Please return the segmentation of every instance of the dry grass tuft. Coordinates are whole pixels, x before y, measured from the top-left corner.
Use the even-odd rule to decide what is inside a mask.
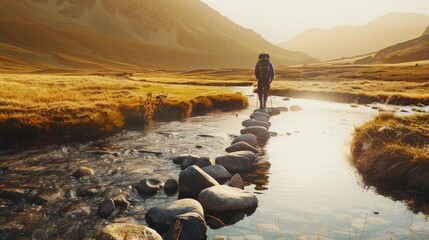
[[[390,193],[395,193],[395,199],[411,199],[400,194],[411,194],[414,199],[417,196],[421,196],[429,202],[428,194],[429,190],[429,114],[425,114],[405,117],[397,117],[390,113],[384,113],[379,115],[372,121],[367,123],[360,127],[356,128],[351,148],[351,162],[362,175],[365,183],[369,185],[378,187],[383,192],[387,189],[394,190]]]
[[[246,97],[221,87],[194,86],[160,83],[150,83],[128,77],[87,75],[83,76],[72,76],[29,74],[1,74],[0,79],[0,139],[0,146],[6,147],[12,145],[12,142],[54,140],[70,139],[75,140],[82,140],[101,137],[118,131],[127,127],[143,127],[149,120],[178,120],[215,109],[230,109],[245,108],[248,104]],[[161,100],[162,104],[158,104],[157,100]]]

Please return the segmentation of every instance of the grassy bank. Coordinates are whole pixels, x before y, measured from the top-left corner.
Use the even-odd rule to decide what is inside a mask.
[[[101,76],[93,75],[73,76],[46,74],[0,74],[0,81],[0,142],[1,146],[6,147],[22,141],[82,140],[95,138],[111,134],[128,127],[141,127],[150,120],[179,120],[194,115],[203,114],[214,109],[238,109],[248,106],[247,98],[226,88],[221,87],[193,86],[147,82],[129,78],[125,75],[105,75]]]
[[[398,117],[392,114],[383,114],[376,117],[374,120],[356,128],[351,148],[351,162],[362,175],[365,184],[372,186],[376,186],[380,192],[387,192],[392,195],[395,199],[408,200],[423,199],[426,203],[426,209],[429,202],[429,114],[418,115],[403,117]],[[425,212],[429,215],[429,209]]]

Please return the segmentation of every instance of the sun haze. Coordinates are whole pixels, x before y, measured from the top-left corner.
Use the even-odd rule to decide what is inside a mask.
[[[429,15],[429,1],[425,0],[411,0],[407,1],[401,0],[302,0],[267,0],[263,1],[257,0],[201,0],[225,16],[244,27],[252,29],[259,33],[268,40],[276,44],[294,37],[300,33],[310,28],[327,28],[345,25],[363,25],[382,15],[393,12],[406,12],[419,13]]]

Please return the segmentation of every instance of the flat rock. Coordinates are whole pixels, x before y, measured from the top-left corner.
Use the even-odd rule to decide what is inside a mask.
[[[231,144],[234,144],[238,142],[245,142],[252,146],[256,148],[258,146],[258,142],[256,136],[252,134],[243,134],[239,136],[235,138],[234,138]]]
[[[145,179],[141,181],[135,186],[138,191],[140,195],[145,196],[152,196],[156,194],[163,186],[163,183],[160,181],[156,179]]]
[[[254,119],[256,117],[263,117],[268,119],[268,120],[270,119],[270,115],[269,113],[255,112],[251,114],[250,117],[252,119]]]
[[[173,239],[194,240],[205,240],[206,238],[207,226],[205,221],[203,217],[199,214],[194,212],[190,212],[176,216],[174,222],[170,227],[168,232],[164,237],[164,239]]]
[[[171,224],[175,221],[175,217],[182,214],[194,212],[198,214],[204,218],[204,211],[200,203],[193,199],[180,199],[182,200],[177,200],[172,203],[165,203],[155,207],[151,208],[147,213],[145,217],[147,222],[149,226],[153,228],[159,232],[167,232]]]
[[[105,226],[103,229],[101,229],[97,236],[96,240],[122,240],[126,239],[131,240],[162,240],[162,237],[154,230],[150,228],[143,225],[126,223],[116,223]]]
[[[240,151],[253,151],[251,152],[257,153],[258,151],[259,150],[249,144],[245,142],[239,142],[232,144],[232,145],[225,149],[228,153]]]
[[[103,218],[107,218],[108,217],[113,213],[115,209],[115,205],[113,200],[109,198],[100,203],[97,213],[98,216]]]
[[[83,166],[79,167],[75,172],[73,172],[72,176],[78,179],[82,177],[94,175],[94,171],[90,168],[88,167]]]
[[[199,194],[198,200],[206,211],[213,212],[229,212],[233,211],[249,209],[257,207],[258,201],[257,197],[253,194],[245,191],[238,188],[232,187],[225,185],[220,185],[205,189]]]
[[[220,183],[223,183],[229,180],[232,176],[223,166],[219,165],[216,164],[216,165],[209,166],[202,168],[203,171],[212,177],[217,181]]]
[[[220,184],[213,178],[202,170],[197,166],[193,165],[184,170],[180,172],[179,177],[179,183],[180,193],[186,196],[197,196],[203,189]]]
[[[242,124],[244,127],[257,126],[261,126],[267,128],[265,129],[269,129],[269,128],[271,124],[270,122],[260,121],[253,119],[248,119],[244,121],[243,120]]]
[[[247,127],[241,130],[241,134],[252,134],[259,138],[261,138],[265,140],[268,140],[270,137],[270,135],[267,129],[263,127],[259,126],[254,126],[250,127]]]
[[[164,192],[168,194],[173,194],[177,192],[179,187],[178,181],[175,179],[168,179],[164,184]]]
[[[195,155],[189,154],[182,154],[178,156],[177,156],[173,159],[173,163],[178,164],[182,164],[182,162],[186,159],[190,158],[192,159],[196,159],[200,157]]]
[[[226,155],[217,157],[215,160],[217,164],[223,166],[227,171],[235,173],[238,172],[243,172],[249,170],[251,167],[256,158],[256,155],[252,152],[246,151],[239,151],[241,152],[236,152],[230,153]],[[255,157],[251,156],[249,153],[253,154]],[[246,152],[246,154],[243,153]]]

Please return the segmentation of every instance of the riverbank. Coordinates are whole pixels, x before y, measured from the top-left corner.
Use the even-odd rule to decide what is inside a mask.
[[[425,199],[428,203],[429,181],[429,114],[416,115],[410,116],[396,116],[392,114],[381,114],[371,121],[355,129],[354,136],[351,147],[351,162],[362,176],[365,184],[371,186],[383,189],[393,189],[392,193],[408,194],[408,200],[417,200],[419,197]],[[396,194],[396,198],[403,199],[407,199],[404,197],[400,197]]]
[[[241,94],[233,92],[229,89],[221,87],[174,85],[154,82],[150,83],[129,78],[125,75],[76,75],[32,74],[2,74],[0,80],[1,85],[0,94],[0,146],[9,147],[27,142],[36,143],[94,139],[109,135],[127,128],[143,127],[152,120],[159,121],[178,120],[216,110],[240,109],[248,106],[248,99]]]

